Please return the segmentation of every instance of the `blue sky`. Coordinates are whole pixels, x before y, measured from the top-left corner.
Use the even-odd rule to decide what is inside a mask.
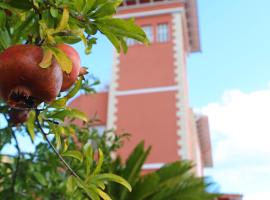
[[[218,99],[222,93],[226,90],[237,88],[247,92],[259,89],[264,88],[269,80],[269,74],[270,70],[269,65],[270,27],[269,25],[270,15],[269,11],[270,1],[266,0],[261,0],[257,2],[242,0],[224,0],[220,1],[210,0],[207,1],[199,0],[199,12],[201,37],[202,53],[190,55],[189,62],[190,97],[192,106],[201,106]]]
[[[260,200],[269,199],[270,175],[270,137],[270,125],[268,121],[270,109],[270,50],[270,27],[269,23],[270,17],[270,0],[255,1],[239,0],[225,0],[221,1],[211,0],[198,0],[202,52],[190,55],[188,59],[188,72],[190,95],[190,102],[196,111],[209,115],[215,167],[206,171],[206,175],[212,176],[219,184],[222,192],[241,193],[245,195],[244,200]],[[109,83],[112,60],[112,47],[106,39],[101,36],[91,55],[82,59],[82,63],[90,67],[90,71],[102,81],[101,87]]]

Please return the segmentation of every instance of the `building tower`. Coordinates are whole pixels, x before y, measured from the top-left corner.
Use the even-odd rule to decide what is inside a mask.
[[[125,159],[127,157],[134,148],[134,146],[144,139],[147,146],[151,145],[152,149],[148,159],[144,166],[144,170],[154,170],[159,168],[164,164],[181,159],[186,159],[193,160],[197,165],[196,171],[198,175],[202,175],[202,169],[206,166],[212,166],[212,159],[207,116],[195,116],[189,105],[188,96],[187,71],[186,60],[188,54],[199,51],[200,47],[198,28],[196,0],[124,0],[116,17],[123,18],[134,18],[137,24],[143,28],[152,44],[147,47],[128,38],[129,51],[126,55],[114,53],[114,57],[112,69],[112,80],[108,93],[101,93],[94,95],[80,97],[71,105],[88,112],[91,117],[96,113],[101,120],[100,125],[106,126],[109,129],[115,129],[119,133],[127,132],[132,134],[130,141],[126,142],[120,153]]]
[[[148,47],[140,44],[131,39],[126,40],[129,46],[128,54],[115,54],[114,59],[112,81],[109,93],[109,101],[107,121],[108,128],[114,128],[121,132],[125,131],[132,134],[131,140],[125,146],[121,153],[124,157],[129,154],[136,144],[145,139],[146,144],[153,147],[145,168],[151,170],[158,168],[165,163],[175,161],[181,159],[188,159],[195,160],[199,166],[203,164],[201,156],[200,148],[195,146],[199,144],[194,137],[194,120],[196,120],[189,106],[188,98],[187,73],[186,58],[189,53],[195,52],[200,50],[197,16],[196,0],[125,0],[122,5],[118,13],[117,17],[122,18],[135,18],[136,23],[142,27],[146,33],[152,44]],[[211,161],[204,164],[211,165]]]
[[[127,132],[132,134],[130,141],[126,142],[119,153],[125,159],[140,141],[144,140],[147,146],[152,145],[151,152],[143,168],[145,172],[155,170],[167,163],[182,159],[192,160],[196,164],[195,171],[198,176],[203,175],[203,167],[212,167],[212,156],[208,122],[207,116],[195,114],[189,106],[188,96],[187,67],[186,59],[189,53],[200,51],[200,46],[196,0],[124,0],[119,10],[117,17],[122,18],[134,18],[137,24],[143,28],[152,44],[147,47],[128,38],[129,51],[126,55],[114,53],[114,57],[112,69],[112,79],[109,91],[90,95],[82,95],[70,104],[87,113],[90,117],[97,116],[100,120],[96,127],[112,129],[119,133]],[[219,200],[241,200],[243,195],[227,194],[219,198]]]

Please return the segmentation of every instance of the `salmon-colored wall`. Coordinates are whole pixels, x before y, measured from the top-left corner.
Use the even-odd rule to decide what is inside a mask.
[[[174,85],[176,84],[174,79],[175,75],[174,70],[172,41],[172,37],[171,34],[168,42],[160,43],[155,42],[157,38],[154,38],[154,41],[149,47],[139,44],[129,47],[129,50],[127,54],[120,54],[120,65],[118,66],[121,70],[119,72],[119,77],[118,81],[119,85],[119,90],[137,89],[144,88],[164,86]],[[151,25],[153,29],[153,35],[156,35],[156,28],[159,23],[168,23],[170,35],[172,32],[171,23],[171,15],[167,15],[163,15],[145,18],[136,19],[136,23],[141,26],[146,25]]]
[[[149,163],[170,162],[178,160],[180,158],[177,153],[178,148],[177,143],[178,137],[176,132],[177,128],[176,107],[176,92],[163,92],[161,93],[146,94],[122,96],[118,97],[118,107],[116,115],[117,117],[117,132],[122,132],[124,131],[132,134],[130,141],[125,142],[124,148],[121,149],[120,154],[126,158],[134,148],[141,140],[145,140],[147,146],[152,145],[151,153],[147,161]]]
[[[164,3],[166,4],[157,4],[159,3],[151,4],[145,4],[143,7],[142,5],[137,7],[131,7],[131,6],[126,9],[119,10],[118,13],[119,14],[130,14],[140,12],[144,12],[157,10],[173,8],[178,8],[176,7],[182,8],[186,5],[185,4],[180,2],[168,2],[168,1]]]
[[[98,120],[93,124],[100,125],[106,125],[107,121],[107,111],[108,97],[108,93],[104,93],[106,92],[102,93],[92,94],[86,95],[82,95],[77,98],[73,101],[71,103],[69,106],[73,108],[75,108],[85,113],[89,116],[90,119],[93,119]]]

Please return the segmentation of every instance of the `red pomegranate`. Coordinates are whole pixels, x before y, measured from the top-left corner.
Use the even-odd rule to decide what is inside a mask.
[[[65,91],[69,89],[76,81],[80,73],[81,65],[80,61],[80,57],[76,50],[72,47],[68,45],[64,44],[60,44],[56,46],[58,48],[64,52],[71,61],[72,63],[72,71],[68,74],[65,72],[63,72],[63,81],[61,89],[61,91]]]
[[[11,108],[8,113],[9,114],[10,122],[15,125],[23,123],[27,121],[28,119],[29,111],[27,110],[15,109]]]
[[[62,83],[63,78],[63,74],[61,68],[53,58],[52,64],[49,68],[43,69],[39,65],[43,57],[43,51],[41,47],[34,45],[15,45],[10,47],[4,51],[0,54],[0,96],[12,107],[23,109],[26,109],[35,107],[42,102],[51,102],[56,98],[60,91]]]

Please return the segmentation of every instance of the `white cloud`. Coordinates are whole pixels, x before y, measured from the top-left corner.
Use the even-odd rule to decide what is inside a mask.
[[[244,193],[246,200],[263,200],[269,199],[270,193],[270,106],[270,89],[248,93],[245,93],[239,90],[226,91],[220,101],[221,102],[211,103],[202,108],[198,109],[200,112],[209,116],[210,127],[212,136],[213,153],[215,168],[207,171],[207,175],[213,175],[214,179],[220,184],[222,192]]]

